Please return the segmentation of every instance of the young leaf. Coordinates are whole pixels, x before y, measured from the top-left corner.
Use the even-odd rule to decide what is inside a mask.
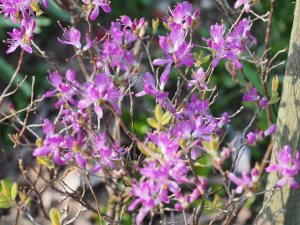
[[[171,113],[167,111],[167,112],[163,114],[161,121],[161,125],[163,125],[163,126],[169,123],[172,118],[172,117]]]
[[[61,217],[59,211],[55,208],[51,208],[49,215],[50,217],[51,225],[61,225]]]
[[[157,31],[159,24],[159,20],[157,17],[156,19],[152,19],[152,25],[153,33],[155,34]]]
[[[0,208],[4,208],[5,209],[10,208],[14,205],[13,204],[10,198],[7,197],[1,193],[0,196]]]
[[[145,155],[151,157],[151,155],[149,153],[144,147],[141,143],[138,143],[137,146],[140,151]]]
[[[161,123],[163,112],[161,107],[158,103],[155,108],[155,119],[159,122],[157,123]]]
[[[7,197],[10,197],[10,195],[12,184],[8,179],[3,179],[5,180],[1,180],[2,194]]]
[[[12,185],[11,192],[11,198],[14,202],[16,198],[18,193],[18,187],[17,183],[15,183]]]
[[[151,118],[147,118],[147,123],[152,127],[156,129],[159,129],[159,125],[155,119]]]

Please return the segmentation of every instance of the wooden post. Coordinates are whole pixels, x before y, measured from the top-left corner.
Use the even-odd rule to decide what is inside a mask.
[[[290,42],[289,51],[283,86],[283,91],[277,121],[277,130],[274,141],[274,149],[271,158],[271,162],[275,162],[275,151],[281,150],[283,146],[290,145],[294,151],[298,148],[300,152],[300,72],[300,0],[296,0],[294,19]],[[287,184],[283,189],[274,193],[268,192],[265,195],[263,207],[257,218],[257,224],[262,225],[300,225],[300,189],[291,191]],[[274,172],[269,175],[266,190],[272,189],[278,179],[278,174]],[[300,180],[300,173],[295,177],[298,183]],[[286,1],[286,4],[295,4],[295,1]]]

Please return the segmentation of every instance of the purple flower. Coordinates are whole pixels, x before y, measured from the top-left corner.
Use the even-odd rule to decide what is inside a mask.
[[[156,99],[161,100],[165,100],[167,98],[168,94],[168,93],[161,91],[157,90],[155,86],[155,81],[151,73],[147,72],[148,73],[145,73],[143,82],[144,84],[144,90],[136,94],[137,98],[138,97],[148,94],[154,96]]]
[[[244,5],[245,12],[248,13],[250,12],[250,5],[249,0],[237,0],[234,6],[235,9],[239,8],[240,6]]]
[[[268,129],[264,131],[264,136],[268,136],[274,134],[276,130],[277,126],[274,124],[272,124]]]
[[[189,88],[195,85],[199,85],[199,87],[205,90],[207,89],[207,85],[203,83],[203,80],[206,74],[202,67],[200,67],[197,71],[193,73],[192,81],[191,79],[188,83],[188,86]]]
[[[251,132],[248,133],[246,137],[247,137],[247,140],[248,144],[253,145],[254,145],[259,141],[263,140],[266,136],[269,136],[275,133],[276,129],[276,125],[274,124],[272,124],[267,130],[263,131],[261,131],[257,129],[255,133]]]
[[[136,19],[135,19],[132,21],[129,16],[125,15],[121,16],[121,21],[124,26],[125,24],[125,28],[127,27],[131,29],[131,30],[135,32],[133,33],[138,36],[139,36],[140,29],[144,26],[145,20],[144,18],[138,19],[140,20]]]
[[[193,65],[194,61],[193,56],[191,52],[193,45],[190,43],[186,43],[185,39],[187,34],[186,31],[180,28],[173,28],[169,36],[159,36],[159,42],[160,46],[166,54],[167,58],[155,59],[152,63],[157,66],[161,66],[165,65],[166,67],[160,78],[161,86],[160,84],[160,89],[163,89],[167,82],[168,82],[169,76],[170,71],[172,63],[179,67],[185,65],[189,67]]]
[[[276,154],[276,160],[275,164],[272,164],[267,167],[265,171],[269,173],[274,171],[278,171],[281,177],[276,183],[276,186],[282,188],[285,184],[289,184],[292,189],[296,189],[300,186],[299,185],[294,179],[294,175],[295,177],[298,173],[300,167],[299,158],[299,153],[297,150],[294,157],[292,156],[292,152],[291,147],[287,145],[283,147],[283,149],[278,153],[279,152],[274,153]]]
[[[255,102],[259,100],[260,98],[260,96],[259,96],[256,88],[252,87],[251,87],[249,91],[245,93],[243,97],[243,101],[250,102]]]
[[[63,81],[63,78],[56,72],[50,73],[49,76],[50,82],[52,86],[54,86],[55,89],[48,91],[45,93],[45,97],[51,97],[55,95],[57,96],[59,100],[55,103],[55,108],[59,108],[65,103],[69,102],[73,104],[74,106],[77,103],[73,97],[75,93],[74,92],[75,89],[78,89],[79,85],[75,78],[76,74],[73,70],[67,70],[66,73],[66,81],[68,82]]]
[[[225,59],[229,60],[233,62],[235,68],[242,68],[242,64],[238,60],[239,55],[245,50],[245,45],[252,39],[256,42],[255,38],[252,37],[250,33],[251,24],[249,20],[243,19],[235,26],[234,30],[225,37],[224,38],[225,30],[225,26],[216,24],[211,26],[210,31],[211,38],[206,41],[208,46],[212,51],[214,56],[214,60],[212,62],[212,67],[216,67],[220,60]]]
[[[268,101],[266,97],[264,97],[259,101],[259,105],[263,108],[266,108],[268,104]]]
[[[121,30],[121,26],[120,22],[112,22],[110,29],[110,36],[104,40],[101,58],[98,62],[98,68],[104,67],[108,65],[108,66],[113,67],[117,67],[124,71],[128,70],[129,65],[134,65],[136,62],[134,58],[134,55],[130,46],[132,46],[133,42],[137,40],[137,38],[133,31],[128,29],[124,30]]]
[[[110,1],[106,0],[82,0],[83,3],[87,4],[90,11],[90,18],[93,22],[98,17],[99,13],[99,7],[101,7],[104,12],[109,13],[111,12]]]
[[[116,162],[121,160],[123,155],[126,153],[123,147],[119,147],[119,146],[116,140],[112,145],[108,145],[106,141],[107,140],[107,136],[103,133],[92,138],[93,154],[92,152],[93,158],[97,159],[97,165],[93,167],[92,172],[92,173],[96,173],[98,171],[103,168],[116,169],[117,169],[117,164]]]
[[[196,117],[200,115],[201,116],[209,114],[207,112],[209,108],[209,101],[207,100],[202,100],[198,99],[198,96],[194,94],[192,94],[191,98],[191,102],[186,104],[186,106],[183,112],[183,115],[194,119]]]
[[[155,206],[159,204],[159,201],[152,198],[156,195],[159,190],[159,186],[155,183],[150,181],[146,181],[142,182],[137,182],[133,185],[132,194],[132,195],[136,197],[137,199],[133,201],[131,205],[128,208],[129,211],[133,211],[138,205],[140,202],[142,206],[139,210],[139,212],[136,218],[136,222],[138,225],[142,224],[143,220],[146,216]]]
[[[63,34],[64,40],[59,38],[58,37],[58,41],[62,44],[73,45],[74,47],[83,51],[87,51],[90,47],[91,48],[93,43],[88,36],[88,34],[86,34],[85,38],[87,44],[81,49],[82,46],[80,41],[81,39],[81,32],[75,28],[73,27],[68,28],[64,28],[60,25],[64,33]]]
[[[87,108],[91,105],[93,105],[96,113],[100,119],[103,117],[103,110],[102,108],[105,103],[109,103],[114,109],[117,113],[121,113],[117,103],[120,96],[120,92],[119,91],[115,86],[113,82],[109,77],[108,75],[104,74],[98,74],[93,82],[85,84],[85,86],[83,90],[83,93],[84,97],[78,103],[78,108],[83,109]]]
[[[238,177],[234,174],[232,173],[228,173],[228,175],[227,175],[230,180],[237,185],[236,192],[238,194],[240,194],[244,191],[242,190],[247,190],[251,188],[255,182],[256,183],[258,181],[258,177],[259,173],[257,169],[255,168],[254,167],[251,171],[251,176],[247,175],[247,173],[245,172],[242,173],[242,177]]]
[[[257,135],[255,133],[251,132],[249,132],[246,137],[247,139],[247,143],[251,145],[255,145],[256,144],[258,140],[257,139]]]
[[[53,158],[53,160],[56,164],[61,165],[65,164],[65,163],[71,159],[72,155],[67,152],[64,152],[69,146],[66,145],[67,143],[66,139],[61,135],[59,134],[55,134],[54,131],[55,128],[53,124],[47,119],[44,120],[43,133],[47,135],[46,136],[42,146],[37,148],[33,151],[33,156],[46,156],[51,155]]]
[[[33,34],[36,24],[34,20],[29,21],[31,22],[27,22],[24,20],[22,20],[21,25],[21,30],[14,28],[12,32],[8,32],[11,38],[8,39],[7,42],[9,45],[9,49],[5,52],[7,53],[11,53],[15,51],[18,46],[19,48],[19,46],[25,51],[29,53],[32,53],[32,49],[30,45],[33,38]]]
[[[173,11],[170,11],[170,16],[166,18],[166,19],[168,23],[171,28],[182,28],[186,29],[194,25],[199,17],[200,17],[200,11],[199,9],[197,10],[193,13],[192,6],[192,4],[187,1],[185,1],[181,3],[178,3]]]
[[[4,13],[4,16],[6,20],[9,16],[13,23],[16,23],[23,19],[27,21],[27,22],[31,20],[30,18],[30,14],[33,14],[33,10],[31,8],[32,0],[1,0],[0,3],[0,13]]]

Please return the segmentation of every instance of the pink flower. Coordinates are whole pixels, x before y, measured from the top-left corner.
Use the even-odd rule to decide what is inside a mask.
[[[192,6],[192,4],[187,1],[185,1],[177,4],[174,10],[170,10],[170,15],[167,19],[167,21],[170,27],[173,28],[182,28],[186,29],[192,26],[196,23],[196,21],[200,16],[200,11],[199,9],[197,10],[193,13]]]
[[[91,105],[93,105],[96,113],[100,120],[103,116],[103,106],[106,102],[110,104],[114,108],[117,113],[121,113],[117,103],[120,96],[120,92],[119,91],[115,86],[113,82],[109,77],[108,75],[104,74],[98,74],[93,82],[85,84],[83,91],[83,96],[84,96],[78,103],[78,108],[83,109],[87,108]]]
[[[250,102],[254,102],[259,100],[260,98],[259,94],[258,93],[256,88],[252,87],[249,91],[245,93],[243,97],[243,101]]]
[[[64,33],[63,34],[64,39],[62,39],[58,38],[58,41],[62,44],[72,45],[76,48],[83,51],[87,51],[88,49],[92,47],[93,42],[90,39],[87,33],[85,37],[86,41],[86,45],[81,49],[82,45],[81,44],[81,32],[75,28],[74,27],[64,28],[60,25]]]
[[[235,9],[239,8],[240,6],[244,5],[245,12],[248,13],[250,12],[250,5],[249,0],[237,0],[234,6]]]
[[[244,191],[242,190],[247,190],[252,187],[254,183],[258,181],[258,175],[259,173],[257,169],[255,168],[254,167],[251,171],[251,175],[250,176],[245,172],[242,173],[242,177],[239,177],[232,173],[230,173],[228,174],[228,178],[234,183],[237,185],[236,192],[238,194],[240,194]]]
[[[275,164],[272,164],[267,167],[265,171],[269,173],[274,171],[278,171],[281,177],[276,183],[276,186],[282,188],[285,184],[289,184],[292,189],[296,189],[300,186],[299,185],[294,179],[294,175],[295,177],[298,173],[300,167],[299,158],[299,153],[297,150],[294,157],[293,158],[292,153],[291,146],[287,145],[283,147],[283,149],[278,153],[279,152],[274,153],[276,154],[276,160]]]
[[[14,28],[12,32],[8,32],[11,38],[8,39],[7,42],[9,45],[9,49],[5,52],[7,53],[11,53],[15,51],[18,46],[19,48],[19,46],[25,51],[29,53],[32,53],[32,49],[30,45],[33,38],[33,34],[36,24],[34,20],[29,21],[31,22],[26,22],[24,19],[21,23],[21,30]]]
[[[92,10],[90,14],[90,18],[93,22],[98,17],[99,13],[99,7],[101,7],[104,12],[109,13],[111,12],[110,1],[106,0],[83,0],[81,1],[87,4],[89,9],[93,9]]]
[[[166,67],[160,78],[161,85],[159,86],[162,90],[168,81],[172,63],[179,67],[185,65],[188,67],[192,66],[194,62],[193,56],[191,52],[193,46],[191,43],[187,43],[185,40],[187,34],[186,31],[180,28],[174,28],[168,36],[159,36],[159,42],[160,46],[166,54],[167,58],[154,59],[153,64],[159,66],[166,66]]]

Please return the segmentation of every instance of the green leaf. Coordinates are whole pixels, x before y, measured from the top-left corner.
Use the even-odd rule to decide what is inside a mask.
[[[156,19],[152,19],[152,25],[153,33],[155,34],[157,32],[159,24],[159,20],[157,17]]]
[[[159,125],[155,119],[151,118],[147,118],[147,123],[152,127],[156,129],[159,129]]]
[[[11,197],[14,202],[18,194],[18,187],[17,183],[15,183],[12,185],[11,192]]]
[[[171,121],[172,117],[171,113],[167,111],[167,112],[163,114],[161,121],[161,125],[163,125],[163,126],[167,124]]]
[[[155,108],[155,118],[159,124],[160,122],[161,124],[163,112],[161,107],[158,103]]]
[[[11,189],[12,185],[11,181],[7,180],[9,179],[3,179],[5,180],[1,180],[2,194],[7,197],[10,198],[11,194],[9,193],[11,193]]]
[[[13,204],[11,200],[11,199],[6,196],[5,196],[2,194],[0,194],[0,208],[4,208],[5,209],[10,208],[14,205]]]
[[[278,92],[272,92],[272,94],[271,98],[269,102],[269,105],[277,103],[279,100],[280,102],[280,96],[279,98]]]
[[[50,217],[51,225],[61,225],[61,217],[59,211],[55,208],[51,208],[49,215]]]
[[[167,23],[164,21],[163,20],[163,25],[166,29],[170,31],[171,29],[168,24],[169,23]]]
[[[138,148],[144,155],[149,156],[151,157],[151,153],[150,155],[149,153],[140,142],[139,144],[138,142],[137,146]]]

